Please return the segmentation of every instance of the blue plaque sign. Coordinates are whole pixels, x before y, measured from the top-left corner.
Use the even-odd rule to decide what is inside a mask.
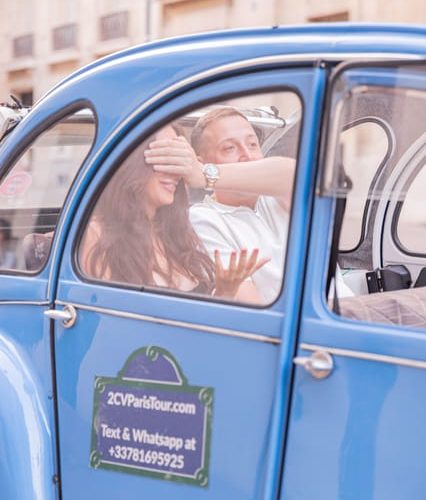
[[[128,359],[116,378],[104,377],[95,377],[94,404],[90,463],[92,467],[117,470],[170,480],[180,481],[204,487],[208,485],[209,458],[213,399],[213,388],[189,386],[185,377],[177,362],[169,352],[159,347],[149,346],[134,352]]]

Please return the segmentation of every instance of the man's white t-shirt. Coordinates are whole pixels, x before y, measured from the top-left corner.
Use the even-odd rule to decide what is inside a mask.
[[[267,257],[272,259],[253,275],[252,279],[259,293],[264,298],[266,303],[270,303],[276,299],[279,293],[282,281],[289,221],[288,213],[281,206],[275,198],[267,196],[260,196],[254,209],[244,206],[235,207],[218,203],[210,197],[206,197],[204,201],[193,205],[190,210],[190,221],[214,261],[214,250],[219,250],[224,266],[228,266],[231,252],[245,249],[249,252],[257,248],[260,258]]]

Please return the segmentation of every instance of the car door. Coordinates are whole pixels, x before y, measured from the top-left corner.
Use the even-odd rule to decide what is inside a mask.
[[[309,192],[319,119],[318,108],[324,92],[324,71],[320,68],[306,67],[281,69],[276,67],[202,85],[173,99],[152,113],[128,133],[102,164],[94,165],[96,174],[87,190],[81,190],[72,204],[77,207],[67,239],[60,269],[55,309],[65,317],[54,322],[57,378],[62,495],[63,499],[101,497],[105,499],[126,498],[141,494],[149,498],[216,498],[249,499],[262,498],[268,475],[272,474],[282,449],[274,439],[276,431],[273,422],[280,421],[289,397],[288,370],[290,366],[303,269],[309,211]],[[118,174],[129,151],[163,125],[172,121],[184,125],[205,106],[226,103],[244,109],[272,103],[287,114],[303,109],[303,121],[292,154],[298,157],[285,259],[285,280],[277,289],[274,299],[255,306],[211,298],[211,294],[180,293],[169,288],[125,284],[124,280],[95,277],[84,271],[80,253],[88,226],[116,169]],[[253,121],[265,124],[278,122],[282,127],[285,122],[271,115],[265,119],[255,111]],[[123,235],[122,253],[130,246]]]
[[[321,188],[315,202],[304,300],[302,313],[281,495],[281,499],[423,499],[426,486],[422,462],[426,439],[424,424],[426,405],[422,396],[426,381],[425,288],[419,287],[368,294],[365,272],[390,264],[406,264],[416,278],[422,264],[421,255],[408,255],[395,240],[395,235],[405,235],[405,245],[413,244],[417,250],[424,249],[425,200],[414,197],[408,186],[419,183],[415,189],[425,193],[424,177],[420,173],[425,160],[422,144],[425,131],[426,82],[424,61],[412,62],[354,63],[337,67],[331,81],[326,159]],[[349,227],[356,236],[353,240],[364,253],[348,265],[349,256],[340,252],[340,272],[344,276],[358,270],[356,280],[363,279],[364,285],[345,298],[333,299],[335,292],[339,296],[338,280],[329,295],[327,291],[327,268],[336,269],[330,254],[334,220],[345,219],[344,206],[351,208],[354,189],[356,197],[363,192],[362,208]],[[371,100],[363,119],[371,121],[375,115],[381,127],[392,133],[383,135],[392,147],[385,147],[369,132],[349,145],[341,141],[347,122],[358,118],[364,96]],[[376,176],[370,190],[356,189],[357,177],[374,178],[365,169],[374,163]],[[395,223],[395,205],[411,205],[410,212],[399,218],[397,233]],[[352,176],[345,167],[345,159],[358,158]],[[384,95],[387,99],[386,116],[379,114]],[[369,98],[376,95],[376,104]]]

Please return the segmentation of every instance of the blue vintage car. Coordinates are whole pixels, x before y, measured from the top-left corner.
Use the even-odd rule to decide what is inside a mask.
[[[0,188],[0,492],[1,500],[98,499],[333,500],[423,500],[426,496],[425,460],[426,438],[426,258],[426,27],[333,24],[209,33],[149,43],[98,60],[61,81],[28,112],[15,103],[1,107]]]

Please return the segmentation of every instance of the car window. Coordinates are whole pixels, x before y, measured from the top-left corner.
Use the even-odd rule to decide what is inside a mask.
[[[11,167],[0,181],[0,269],[11,271],[39,271],[44,265],[47,259],[53,234],[61,209],[70,186],[92,145],[95,135],[95,123],[93,113],[88,109],[83,109],[62,119],[38,136]]]
[[[270,304],[278,297],[283,277],[294,173],[296,166],[295,155],[301,112],[301,101],[292,91],[234,99],[192,111],[138,142],[131,152],[123,159],[99,196],[82,236],[78,256],[79,267],[85,277],[118,286],[126,285],[157,292],[181,293],[260,305]],[[287,132],[291,139],[285,149]]]
[[[338,235],[340,246],[333,249],[328,278],[327,298],[333,310],[349,318],[364,321],[426,328],[426,284],[426,260],[418,258],[425,255],[426,227],[426,214],[424,202],[426,179],[424,172],[424,144],[426,104],[426,93],[419,78],[425,66],[415,64],[398,67],[373,67],[350,69],[340,74],[334,82],[335,94],[330,115],[330,131],[325,172],[323,177],[322,194],[335,198],[334,241]],[[400,212],[397,218],[396,237],[399,250],[395,248],[394,224],[387,222],[395,218],[392,214],[398,215],[398,207]],[[361,123],[353,129],[350,124]]]

